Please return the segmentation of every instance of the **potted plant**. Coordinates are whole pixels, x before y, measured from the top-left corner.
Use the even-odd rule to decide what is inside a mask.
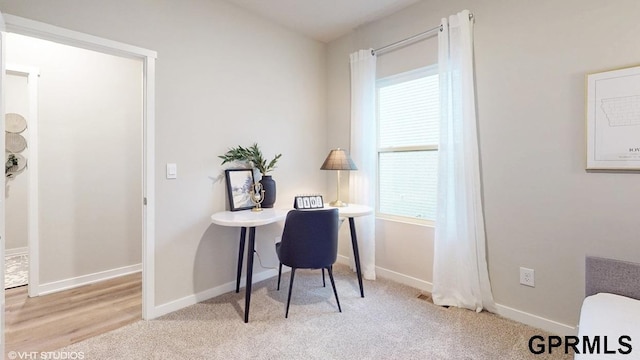
[[[260,182],[265,192],[264,199],[261,206],[264,208],[272,208],[276,198],[276,187],[275,182],[270,175],[266,175],[276,168],[276,164],[282,155],[283,154],[277,154],[272,160],[268,161],[263,155],[257,143],[255,143],[249,147],[238,146],[230,149],[223,155],[219,156],[223,161],[221,165],[232,162],[245,162],[250,166],[257,169],[262,175]]]

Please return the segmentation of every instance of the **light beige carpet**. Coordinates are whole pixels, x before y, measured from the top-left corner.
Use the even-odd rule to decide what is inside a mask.
[[[229,293],[189,307],[152,321],[142,321],[62,349],[60,351],[82,351],[85,359],[489,359],[573,359],[572,355],[564,355],[555,350],[553,354],[533,355],[528,350],[528,339],[534,335],[548,335],[541,331],[485,312],[481,313],[453,308],[443,308],[417,298],[419,291],[387,280],[365,281],[365,298],[360,298],[355,275],[344,266],[335,266],[336,280],[343,312],[338,312],[328,279],[327,287],[323,289],[320,271],[297,271],[289,318],[284,317],[289,275],[284,273],[281,290],[276,292],[276,277],[254,285],[249,324],[243,323],[244,293]]]

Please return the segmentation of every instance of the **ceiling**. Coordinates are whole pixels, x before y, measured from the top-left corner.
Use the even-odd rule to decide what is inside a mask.
[[[226,0],[228,1],[314,39],[324,42],[329,42],[351,31],[360,25],[382,18],[420,0]]]

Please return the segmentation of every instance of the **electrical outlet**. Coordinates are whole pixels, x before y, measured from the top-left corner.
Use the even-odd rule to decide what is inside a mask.
[[[533,269],[531,269],[520,267],[520,284],[527,286],[534,287],[535,287],[535,274]]]

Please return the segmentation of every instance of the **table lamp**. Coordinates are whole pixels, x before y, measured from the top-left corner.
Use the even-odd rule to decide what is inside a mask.
[[[321,170],[337,170],[337,200],[330,202],[330,205],[336,207],[343,207],[349,205],[340,200],[340,170],[358,170],[347,151],[343,149],[338,148],[331,150],[321,167]]]

